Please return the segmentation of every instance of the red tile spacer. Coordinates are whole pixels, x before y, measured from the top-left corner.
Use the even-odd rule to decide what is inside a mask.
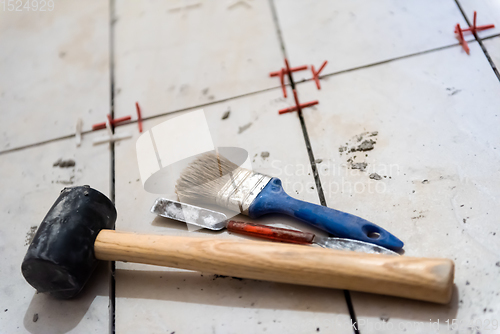
[[[478,12],[474,11],[473,22],[473,26],[471,27],[471,31],[473,34],[476,33],[477,26],[476,23],[477,17],[477,13]]]
[[[296,105],[297,110],[300,114],[301,110],[301,107],[299,102],[297,93],[295,89],[293,89],[293,94]]]
[[[301,112],[303,107],[304,108],[309,107],[315,105],[319,103],[318,101],[306,102],[308,103],[300,104],[299,102],[297,93],[295,89],[293,91],[294,99],[296,104],[295,106],[279,110],[279,114],[282,114],[295,111]]]
[[[283,91],[283,95],[286,99],[287,95],[285,83],[284,76],[297,71],[305,70],[309,67],[306,65],[300,66],[292,68],[289,67],[288,61],[289,60],[285,59],[286,69],[282,68],[278,71],[272,72],[270,73],[270,77],[273,77],[278,76],[280,79],[280,83]]]
[[[136,103],[136,107],[138,118],[138,123],[139,131],[141,134],[143,129],[142,124],[142,119],[141,110],[139,105],[137,101]]]
[[[478,12],[474,11],[473,24],[471,27],[463,29],[460,30],[463,32],[472,32],[473,34],[476,32],[485,30],[495,28],[495,26],[494,24],[490,24],[481,26],[477,26],[477,13]],[[458,33],[457,26],[460,26],[457,23],[457,25],[455,28],[455,33]]]
[[[284,98],[288,97],[287,96],[286,87],[284,83],[284,74],[285,70],[282,68],[280,72],[280,82],[282,87]]]
[[[108,114],[108,116],[110,120],[110,124],[114,126],[118,126],[120,122],[121,123],[127,121],[131,119],[131,116],[127,116],[119,118],[112,120],[110,118]],[[103,129],[107,128],[106,127],[106,122],[101,122],[103,123],[98,123],[93,125],[92,128],[93,131]]]
[[[290,69],[292,71],[290,72],[295,72],[305,70],[309,67],[307,65],[303,65],[303,66],[294,67]],[[280,71],[270,72],[270,77],[273,77],[280,76],[281,69]],[[285,74],[288,74],[288,71],[285,71]]]
[[[110,114],[107,114],[107,118],[109,122],[110,125],[114,124],[113,123],[113,119],[112,119]]]
[[[479,26],[475,27],[476,31],[481,31],[489,29],[495,28],[495,26],[494,24],[491,24],[487,25]],[[464,32],[468,32],[472,31],[472,27],[470,28],[461,29],[463,33]],[[457,32],[455,27],[455,33]]]
[[[460,43],[465,51],[468,55],[470,54],[470,50],[467,43],[464,38],[463,35],[462,31],[459,24],[457,22],[456,28],[455,30],[457,31],[459,43]]]
[[[291,69],[289,65],[288,59],[286,58],[284,59],[286,68],[286,74],[288,74],[292,73]]]
[[[316,73],[314,66],[315,65],[311,65],[311,69],[314,81],[315,81],[318,90],[320,90],[321,89],[319,79],[319,75],[320,73],[324,68],[328,62],[326,60],[321,66],[319,70]]]
[[[290,74],[295,71],[299,70],[303,70],[308,68],[308,66],[302,66],[294,68],[290,68],[289,63],[287,58],[285,58],[285,69],[282,68],[279,72],[274,72],[270,73],[270,76],[279,76],[281,83],[283,91],[284,97],[286,97],[286,89],[284,83],[284,74]],[[298,97],[297,91],[294,89],[292,89],[295,103],[295,106],[279,110],[279,114],[282,114],[295,111],[301,112],[303,108],[309,107],[315,105],[319,103],[318,101],[313,101],[301,104],[300,103]],[[315,71],[313,67],[313,73],[316,73],[316,76],[318,76],[322,69],[325,67],[327,62],[325,61],[317,73]]]
[[[279,110],[279,114],[282,114],[290,112],[297,111],[298,110],[297,106],[292,106],[294,107],[291,107]],[[316,100],[316,101],[307,102],[299,105],[301,109],[308,107],[319,104],[319,101]]]

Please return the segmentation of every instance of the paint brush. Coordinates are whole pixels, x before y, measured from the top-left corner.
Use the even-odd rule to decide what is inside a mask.
[[[298,200],[287,195],[281,186],[281,180],[258,173],[239,167],[223,156],[212,151],[202,155],[188,165],[183,171],[177,181],[175,189],[180,201],[191,203],[205,203],[218,206],[256,218],[269,213],[276,213],[285,214],[341,238],[347,238],[372,243],[389,249],[398,251],[404,246],[403,242],[384,229],[368,221],[354,215],[326,207]]]

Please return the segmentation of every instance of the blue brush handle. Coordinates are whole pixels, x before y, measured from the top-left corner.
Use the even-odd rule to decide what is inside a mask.
[[[400,250],[404,245],[402,241],[384,229],[357,216],[336,210],[323,206],[301,201],[288,196],[282,188],[281,181],[277,178],[272,178],[249,207],[249,217],[256,218],[269,213],[279,213],[288,215],[296,218],[306,223],[328,232],[338,237],[354,239],[371,243],[394,250]],[[377,233],[381,236],[377,238],[369,237],[368,234]]]

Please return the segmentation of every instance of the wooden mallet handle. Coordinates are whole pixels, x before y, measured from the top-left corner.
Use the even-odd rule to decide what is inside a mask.
[[[255,241],[149,235],[144,235],[106,230],[102,230],[97,236],[94,247],[96,259],[112,261],[123,261],[171,267],[253,279],[321,287],[343,289],[410,298],[444,304],[450,301],[453,287],[454,263],[448,259],[403,257],[334,250],[296,245]]]

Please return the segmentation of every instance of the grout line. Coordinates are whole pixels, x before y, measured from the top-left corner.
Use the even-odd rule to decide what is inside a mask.
[[[352,319],[351,325],[355,334],[360,334],[359,327],[355,313],[351,297],[350,291],[347,290],[343,290],[346,301],[349,311],[349,312],[351,315],[351,321]]]
[[[452,44],[432,49],[418,52],[389,59],[356,67],[351,68],[335,72],[334,72],[319,76],[320,79],[342,74],[359,70],[363,69],[377,66],[404,59],[422,55],[455,47],[460,46],[459,42],[454,44]],[[314,79],[303,79],[298,83],[308,82],[306,81],[311,81]],[[473,40],[468,43],[477,42]]]
[[[223,99],[202,104],[194,106],[187,107],[159,114],[146,117],[142,117],[142,122],[149,120],[161,117],[172,114],[178,113],[197,108],[202,108],[208,106],[241,98],[251,96],[281,88],[281,86],[273,86],[275,87],[267,88],[263,89],[230,97]],[[126,124],[132,123],[137,123],[137,120],[132,120]],[[286,86],[290,86],[287,83]]]
[[[414,53],[389,59],[382,61],[339,71],[319,76],[320,79],[329,77],[376,66],[399,60],[446,49],[461,45],[458,43]],[[200,108],[236,99],[255,95],[276,89],[281,88],[281,85],[272,87],[238,95],[219,100],[175,110],[155,115],[141,118],[145,121],[161,117],[171,114],[177,113],[197,108]],[[71,134],[51,139],[6,150],[0,151],[0,155],[9,153],[54,142],[61,140],[72,138],[76,134]],[[294,82],[294,85],[311,81],[314,79],[303,79],[297,82]],[[483,40],[499,37],[500,34],[496,34],[482,39]],[[82,132],[82,136],[93,132],[91,129],[86,131]],[[125,124],[137,123],[137,120],[131,120]],[[292,86],[288,82],[285,86]],[[468,43],[478,42],[475,40]],[[114,110],[111,110],[111,111],[114,116]]]
[[[500,32],[499,34],[496,34],[489,36],[481,38],[482,41],[495,38],[500,36]]]
[[[115,84],[114,61],[114,28],[115,6],[115,0],[110,0],[109,3],[109,68],[110,78],[109,76],[110,84],[110,109],[111,119],[114,119],[114,88]],[[116,295],[116,283],[115,274],[116,266],[115,261],[110,261],[109,304],[109,330],[110,334],[115,334],[115,317]],[[116,191],[115,184],[115,145],[114,141],[110,141],[110,193],[111,201],[115,204]],[[114,127],[111,123],[112,132],[114,133]],[[114,225],[112,229],[116,229]]]
[[[75,137],[75,134],[71,134],[64,136],[55,138],[43,141],[32,144],[30,144],[14,148],[8,150],[0,151],[0,155],[14,152],[29,148],[40,146],[54,142]],[[82,135],[86,133],[82,132]]]
[[[240,98],[259,94],[264,92],[271,91],[275,89],[281,88],[281,86],[275,86],[273,87],[267,88],[248,93],[243,94],[203,104],[197,105],[175,110],[159,114],[142,118],[143,122],[148,120],[157,118],[171,114],[177,113],[197,108],[205,107],[219,103],[225,102]],[[0,151],[0,155],[10,153],[21,150],[25,149],[44,145],[50,143],[75,137],[75,134],[71,134],[59,137],[58,137],[35,143],[29,144],[6,150]],[[82,131],[82,137],[86,134],[97,132],[92,130]],[[122,125],[137,123],[137,120],[131,120]],[[114,116],[114,111],[111,107],[110,113]],[[290,86],[287,83],[286,86]]]
[[[322,186],[310,141],[306,125],[300,108],[297,113],[301,126],[312,170],[316,186],[319,199],[322,206],[327,206]],[[284,58],[288,58],[278,18],[276,9],[274,4],[274,0],[269,0],[269,2],[278,37]],[[349,290],[344,290],[344,296],[353,327],[354,334],[360,334],[359,329],[357,326],[357,320]],[[288,75],[292,90],[295,90],[295,83],[291,71],[289,71]]]
[[[483,43],[481,38],[478,36],[476,31],[474,31],[473,34],[475,38],[479,44],[486,58],[490,64],[491,67],[497,77],[497,78],[500,82],[500,74],[496,66],[492,60],[486,48]],[[463,16],[470,28],[471,24],[465,13],[458,0],[455,0],[455,2]]]

